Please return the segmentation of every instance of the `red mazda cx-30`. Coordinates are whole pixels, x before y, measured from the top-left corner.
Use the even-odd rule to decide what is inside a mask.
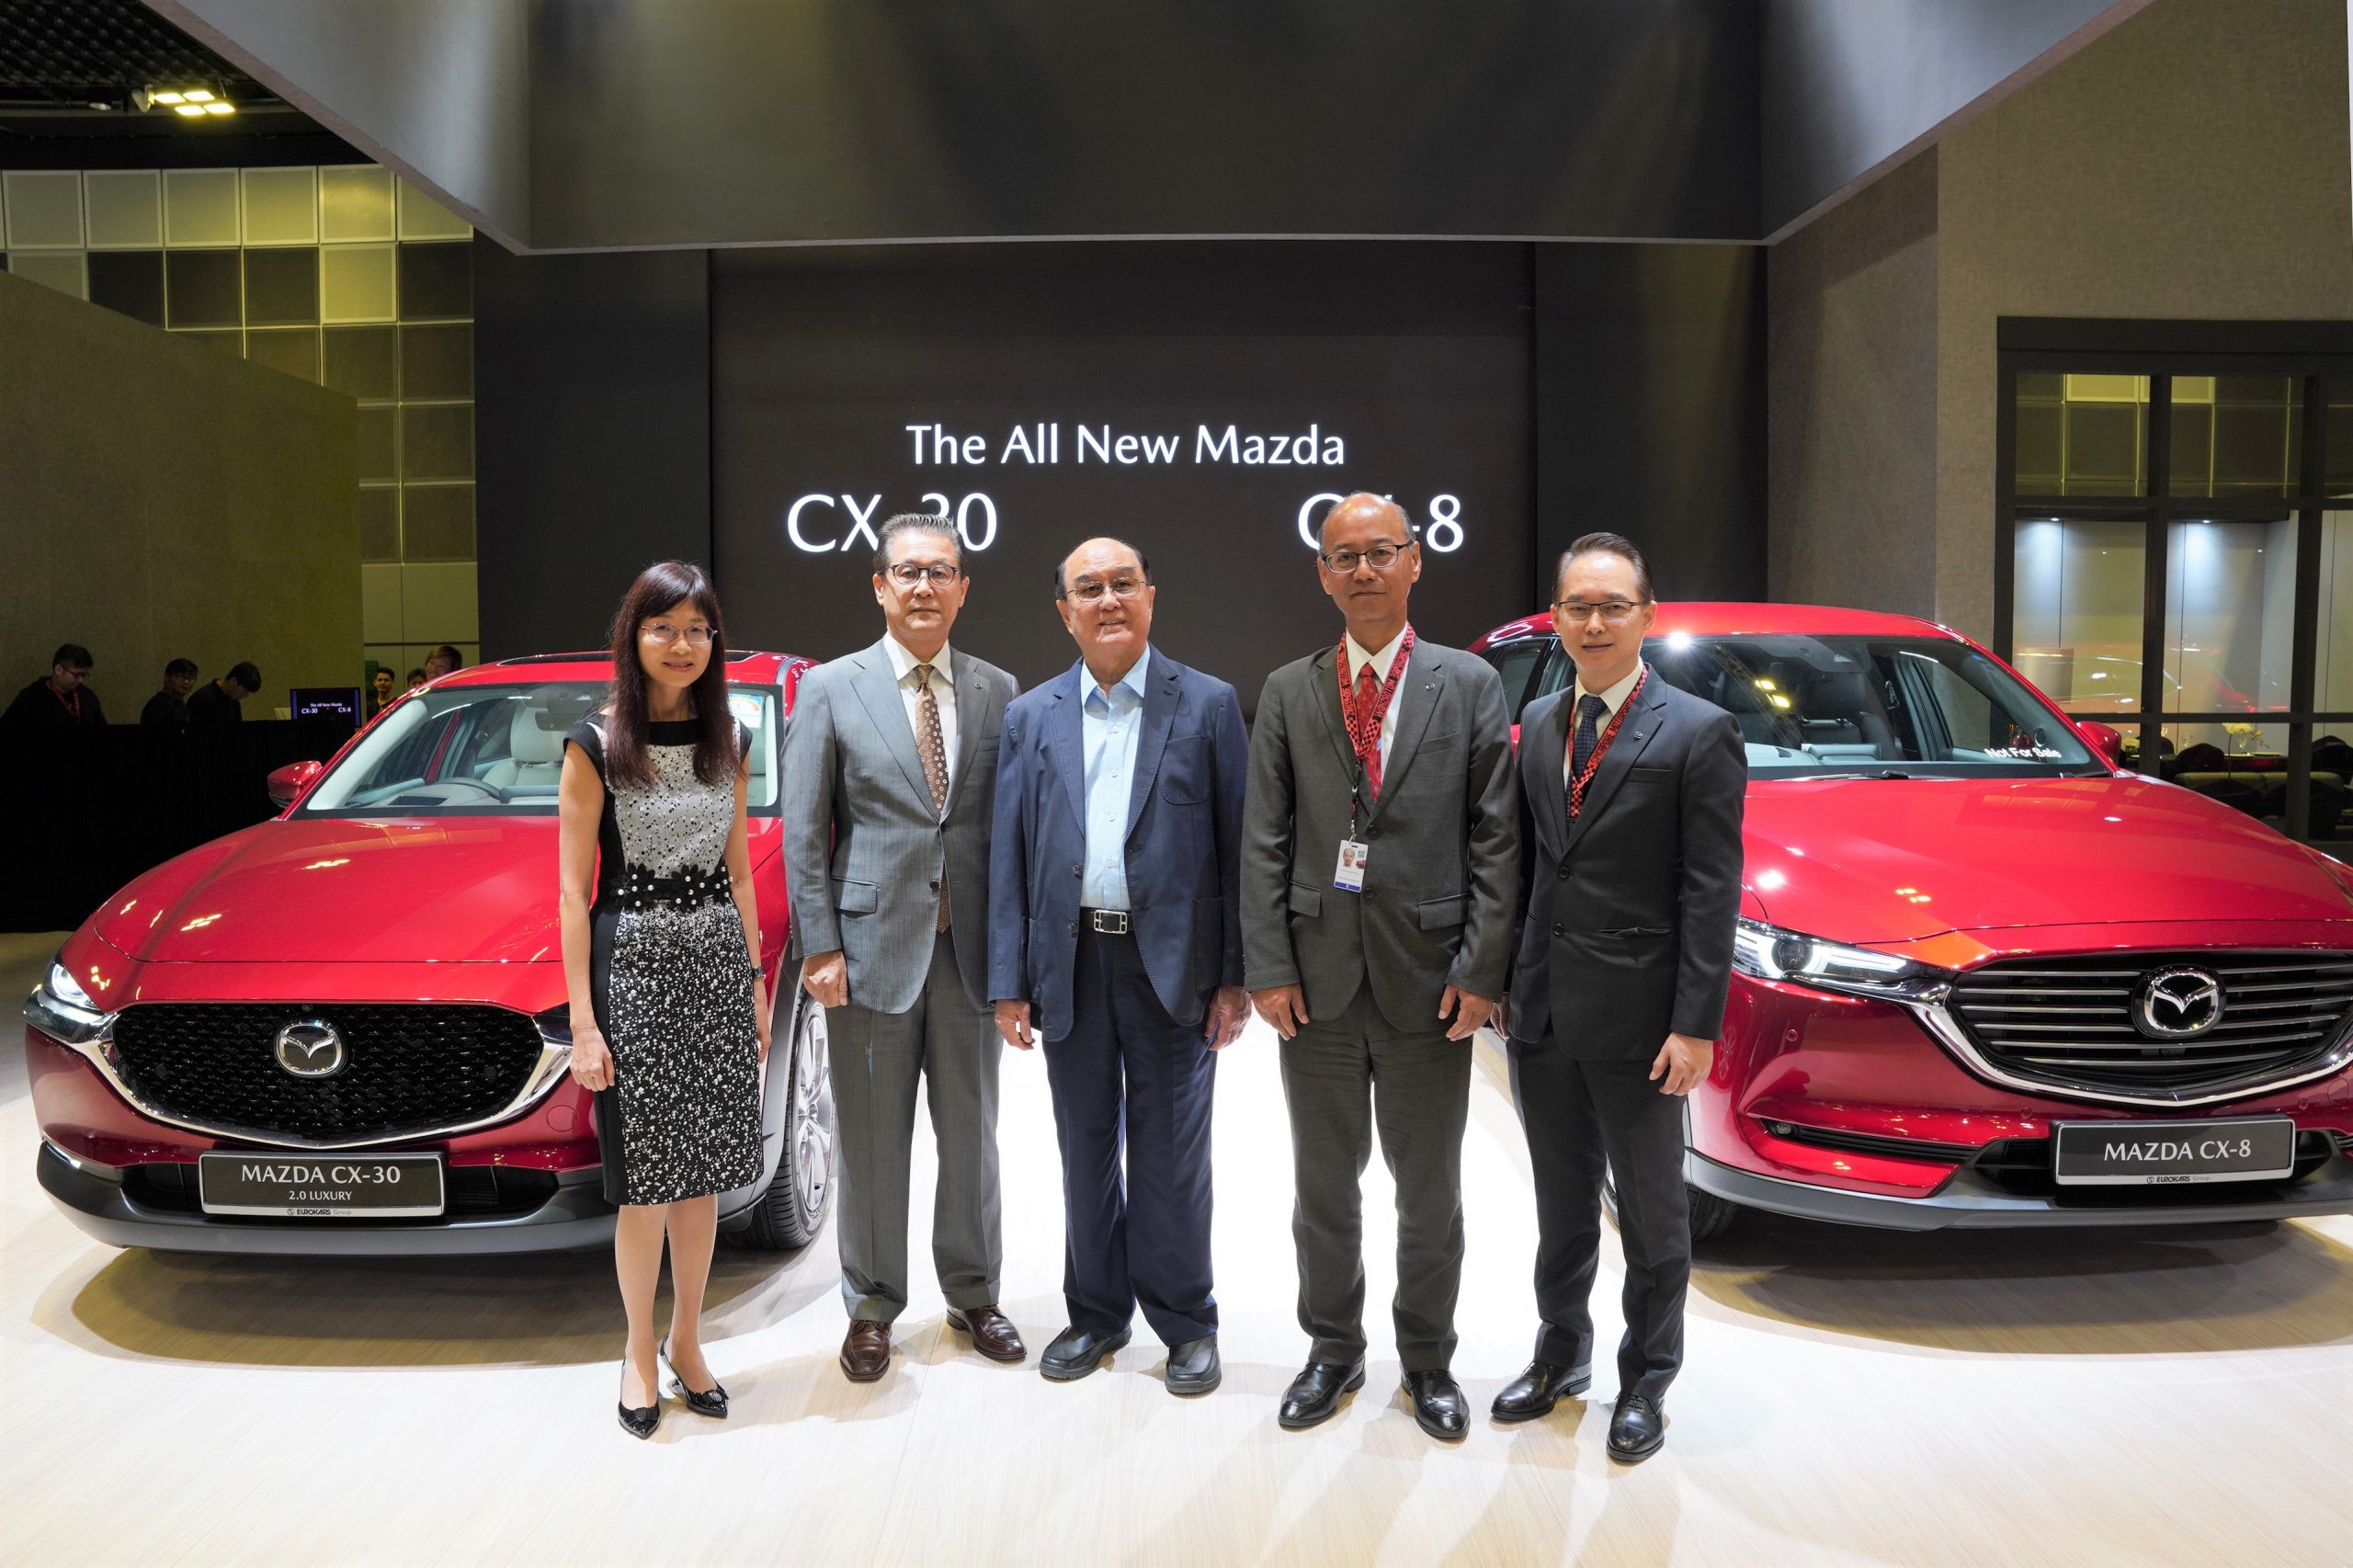
[[[585,653],[515,659],[454,673],[392,704],[326,764],[299,763],[271,779],[282,814],[177,857],[134,880],[71,935],[25,1008],[31,1089],[41,1134],[38,1177],[69,1219],[112,1244],[233,1252],[381,1254],[524,1251],[592,1244],[611,1234],[589,1097],[569,1076],[570,1030],[557,926],[556,799],[565,731],[605,698],[609,661]],[[824,1011],[786,985],[764,1078],[765,1166],[759,1180],[721,1199],[722,1229],[756,1246],[796,1247],[818,1230],[830,1197],[832,1115]],[[765,971],[776,998],[790,919],[778,834],[781,727],[805,660],[740,653],[728,662],[730,704],[753,733],[748,830]]]
[[[2353,870],[2191,790],[2121,770],[2113,731],[2073,723],[2000,661],[1964,636],[1910,617],[1802,605],[1662,604],[1643,655],[1659,676],[1734,714],[1747,744],[1744,893],[1730,1000],[1711,1075],[1688,1100],[1687,1171],[1696,1235],[1720,1232],[1743,1207],[1882,1227],[2102,1225],[2353,1212]],[[1514,711],[1574,676],[1546,616],[1501,627],[1474,645],[1502,674]]]

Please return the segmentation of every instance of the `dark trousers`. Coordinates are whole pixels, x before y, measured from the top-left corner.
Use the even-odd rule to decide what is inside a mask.
[[[1587,1300],[1597,1269],[1605,1162],[1614,1179],[1625,1276],[1622,1307],[1626,1329],[1619,1349],[1620,1392],[1662,1399],[1680,1367],[1691,1253],[1684,1162],[1684,1102],[1649,1078],[1649,1060],[1579,1060],[1567,1055],[1550,1033],[1536,1046],[1514,1040],[1510,1048],[1513,1090],[1530,1153],[1539,1230],[1535,1286],[1541,1324],[1535,1358],[1572,1369],[1590,1365],[1595,1339]]]
[[[1457,1345],[1454,1318],[1465,1245],[1461,1185],[1461,1153],[1469,1101],[1472,1045],[1445,1039],[1444,1028],[1403,1032],[1387,1024],[1365,986],[1338,1018],[1311,1022],[1281,1047],[1282,1074],[1293,1139],[1296,1199],[1293,1229],[1300,1272],[1299,1320],[1312,1338],[1311,1360],[1346,1364],[1366,1354],[1360,1178],[1370,1160],[1375,1130],[1396,1188],[1398,1285],[1392,1311],[1401,1363],[1406,1372],[1446,1369]]]
[[[1064,1290],[1071,1324],[1108,1335],[1126,1328],[1139,1304],[1153,1332],[1172,1346],[1215,1333],[1219,1318],[1211,1291],[1211,1117],[1216,1061],[1199,1027],[1175,1024],[1154,993],[1132,937],[1082,931],[1076,949],[1073,1026],[1065,1038],[1043,1044],[1063,1170],[1066,1221]]]

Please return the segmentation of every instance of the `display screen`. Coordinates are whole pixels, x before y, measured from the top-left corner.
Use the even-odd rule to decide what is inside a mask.
[[[1084,538],[1108,533],[1142,549],[1158,588],[1154,642],[1173,656],[1235,683],[1249,709],[1269,670],[1338,639],[1341,615],[1318,586],[1311,539],[1324,510],[1356,489],[1388,494],[1406,511],[1424,552],[1411,614],[1420,637],[1459,646],[1524,610],[1533,590],[1527,257],[1519,246],[1336,243],[1304,246],[1128,244],[716,253],[712,280],[714,562],[735,644],[832,658],[872,642],[884,630],[871,585],[874,529],[894,512],[937,511],[957,521],[972,586],[952,642],[1032,685],[1070,665],[1076,653],[1052,603],[1053,567]]]

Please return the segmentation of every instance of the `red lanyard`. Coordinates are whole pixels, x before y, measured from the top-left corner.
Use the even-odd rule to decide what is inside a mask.
[[[77,723],[81,711],[81,692],[78,687],[69,698],[66,694],[57,692],[55,687],[51,686],[51,692]]]
[[[1369,710],[1358,710],[1355,696],[1355,683],[1350,676],[1347,637],[1344,632],[1336,662],[1340,699],[1350,744],[1361,765],[1372,795],[1378,798],[1381,768],[1379,746],[1381,729],[1416,641],[1410,624],[1402,634],[1399,648],[1380,687],[1379,696]]]
[[[1584,768],[1571,777],[1569,788],[1569,815],[1573,820],[1579,814],[1585,794],[1647,677],[1647,666],[1644,665],[1625,699],[1600,736]],[[1570,744],[1574,747],[1574,722]]]

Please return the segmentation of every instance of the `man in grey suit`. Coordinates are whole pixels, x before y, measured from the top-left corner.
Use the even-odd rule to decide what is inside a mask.
[[[1745,753],[1735,720],[1646,665],[1642,649],[1655,611],[1648,569],[1635,545],[1615,533],[1577,539],[1557,568],[1553,623],[1577,673],[1573,687],[1533,702],[1524,714],[1520,750],[1525,868],[1516,920],[1519,929],[1506,1017],[1514,1089],[1529,1145],[1540,1231],[1535,1287],[1542,1323],[1532,1364],[1495,1399],[1494,1415],[1504,1422],[1537,1418],[1590,1385],[1594,1332],[1586,1301],[1597,1268],[1604,1171],[1613,1174],[1625,1272],[1619,1395],[1608,1438],[1612,1459],[1638,1463],[1664,1444],[1663,1397],[1679,1368],[1691,1249],[1685,1183],[1685,1096],[1708,1075],[1725,1009],[1741,892]]]
[[[801,679],[787,731],[783,783],[784,851],[803,984],[826,1009],[838,1127],[842,1290],[852,1321],[839,1359],[853,1381],[878,1380],[890,1364],[890,1324],[906,1306],[909,1163],[918,1081],[925,1081],[938,1153],[932,1253],[951,1323],[991,1359],[1018,1363],[1027,1354],[1017,1330],[997,1308],[1002,1255],[996,1123],[1001,1047],[987,996],[989,842],[1001,721],[1017,685],[1007,673],[949,647],[949,634],[968,591],[957,533],[945,517],[896,516],[880,528],[873,586],[888,631],[876,645],[809,671]]]
[[[1476,656],[1415,639],[1406,614],[1421,556],[1403,512],[1381,497],[1358,493],[1337,505],[1322,524],[1317,573],[1347,623],[1338,645],[1280,668],[1267,679],[1256,713],[1245,818],[1240,893],[1246,981],[1256,1008],[1282,1036],[1282,1073],[1293,1137],[1300,1323],[1313,1339],[1309,1363],[1290,1387],[1278,1419],[1291,1430],[1321,1423],[1366,1376],[1359,1179],[1377,1131],[1396,1187],[1399,1282],[1392,1311],[1405,1387],[1424,1431],[1450,1441],[1467,1430],[1467,1405],[1449,1371],[1464,1238],[1460,1176],[1474,1034],[1502,994],[1518,870],[1518,803],[1506,701],[1495,672]]]

